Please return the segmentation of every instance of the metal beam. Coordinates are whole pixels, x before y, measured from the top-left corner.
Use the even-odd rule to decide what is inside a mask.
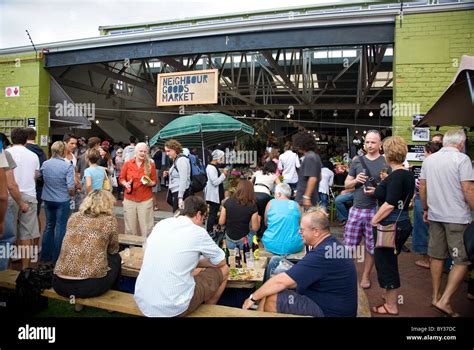
[[[181,63],[170,57],[159,57],[158,59],[164,63],[172,67],[178,71],[188,71],[189,69]]]
[[[210,53],[268,50],[283,48],[304,48],[372,44],[394,44],[394,23],[365,23],[359,24],[355,23],[350,25],[340,26],[294,28],[288,29],[255,31],[243,33],[234,33],[164,40],[152,39],[142,42],[127,44],[118,43],[105,47],[92,47],[79,50],[52,52],[46,54],[46,68],[72,65],[121,61],[125,58],[132,60],[161,57],[192,55]]]
[[[110,94],[106,91],[99,88],[90,86],[80,83],[77,82],[64,79],[56,79],[59,84],[77,89],[107,96]],[[113,97],[118,98],[124,100],[130,101],[143,104],[145,105],[149,105],[151,104],[146,102],[142,99],[138,99],[127,96],[125,95],[117,94],[110,97],[115,98]]]
[[[224,111],[237,110],[242,111],[263,110],[265,111],[288,110],[288,104],[274,104],[257,106],[259,105],[225,105],[224,106],[218,105],[194,106],[186,106],[186,111],[200,111],[207,110]],[[368,104],[359,106],[357,103],[320,103],[319,104],[309,105],[294,105],[295,110],[341,110],[355,110],[358,108],[364,110],[377,110],[380,108],[380,104]],[[176,111],[178,107],[158,107],[157,111]]]
[[[156,86],[150,83],[146,82],[142,82],[135,79],[130,78],[126,76],[101,67],[96,65],[87,66],[88,71],[89,70],[113,79],[120,80],[127,83],[131,84],[156,93]]]

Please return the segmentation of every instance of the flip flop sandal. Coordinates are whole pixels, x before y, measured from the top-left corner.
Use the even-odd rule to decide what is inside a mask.
[[[386,304],[380,304],[380,305],[373,307],[372,307],[371,311],[376,314],[384,315],[395,316],[399,315],[399,313],[393,313],[389,311],[385,305]],[[386,311],[384,312],[380,312],[379,310],[380,308],[384,308],[382,309]]]

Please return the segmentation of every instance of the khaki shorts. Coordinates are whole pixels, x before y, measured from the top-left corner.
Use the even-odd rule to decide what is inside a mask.
[[[441,222],[429,221],[429,234],[428,255],[433,258],[438,259],[445,259],[451,256],[455,265],[468,265],[470,264],[464,244],[463,236],[468,224],[443,223]]]
[[[222,272],[217,268],[206,268],[206,269],[194,277],[195,281],[195,285],[194,294],[191,300],[187,310],[177,317],[182,317],[194,311],[202,304],[212,298],[212,296],[216,293],[220,286],[223,282],[224,278]]]
[[[15,202],[14,205],[14,222],[18,222],[17,231],[17,240],[31,240],[40,237],[39,226],[37,214],[37,198],[21,193],[22,201],[29,205],[28,211],[25,213],[21,212],[19,208]]]

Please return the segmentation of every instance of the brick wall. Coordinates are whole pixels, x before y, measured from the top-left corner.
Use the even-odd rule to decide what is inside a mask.
[[[49,74],[44,68],[44,60],[41,54],[37,59],[34,53],[31,54],[25,54],[0,57],[0,85],[1,89],[0,98],[0,119],[5,118],[16,118],[20,119],[31,118],[35,117],[38,136],[37,142],[40,143],[40,135],[48,135],[48,111],[50,84]],[[20,97],[5,97],[5,88],[9,86],[20,86]],[[2,125],[0,120],[0,130]]]
[[[474,10],[423,14],[405,15],[401,28],[399,20],[396,22],[394,60],[394,103],[412,103],[419,104],[420,111],[423,115],[429,110],[442,94],[451,82],[455,75],[462,55],[474,55]],[[413,142],[411,136],[412,115],[405,114],[393,117],[394,134],[404,137],[409,144],[423,144],[426,142]],[[472,157],[474,153],[474,133],[470,133],[470,144],[469,151]],[[442,127],[439,132],[443,133],[447,131],[448,127]],[[432,128],[432,134],[436,130]]]

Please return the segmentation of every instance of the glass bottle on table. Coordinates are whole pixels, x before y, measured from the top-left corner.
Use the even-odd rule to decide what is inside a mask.
[[[237,245],[235,249],[235,267],[238,268],[242,268],[242,260],[240,247]]]
[[[248,242],[248,238],[246,237],[244,237],[243,252],[243,261],[246,265],[247,263],[246,253],[248,253],[250,252],[250,248]]]
[[[225,254],[225,257],[226,263],[229,267],[229,259],[230,253],[228,248],[227,247],[225,239],[223,240],[223,244],[222,248]]]

